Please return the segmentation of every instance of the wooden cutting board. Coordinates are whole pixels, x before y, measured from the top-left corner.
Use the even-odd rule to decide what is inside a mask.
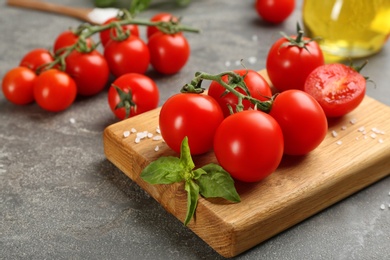
[[[390,107],[366,96],[361,105],[353,112],[340,119],[329,122],[329,133],[321,145],[308,155],[300,157],[285,156],[278,170],[263,181],[252,184],[236,182],[236,187],[242,201],[236,205],[221,199],[208,200],[200,198],[196,211],[195,219],[191,221],[188,227],[220,254],[225,257],[233,257],[311,216],[350,195],[390,174]],[[183,222],[186,214],[186,193],[182,184],[164,185],[151,185],[140,179],[140,173],[144,167],[161,156],[176,155],[162,140],[153,140],[160,135],[156,132],[160,108],[111,125],[105,129],[103,137],[105,156],[116,166],[160,203],[167,211]],[[217,162],[212,152],[195,157],[194,162],[198,167],[211,162]],[[138,132],[148,131],[154,137],[146,137],[137,142],[134,130]]]

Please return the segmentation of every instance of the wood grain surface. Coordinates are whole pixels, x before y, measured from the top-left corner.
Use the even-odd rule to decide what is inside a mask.
[[[225,257],[233,257],[313,215],[352,194],[390,174],[390,108],[367,96],[356,110],[340,119],[329,122],[328,134],[320,146],[308,155],[299,157],[285,156],[276,172],[260,182],[252,184],[236,182],[236,187],[242,201],[236,205],[221,199],[199,199],[195,217],[187,226],[220,254]],[[160,107],[135,117],[114,124],[106,128],[103,135],[104,149],[107,158],[162,205],[169,212],[183,223],[186,211],[186,195],[182,184],[164,185],[151,185],[140,179],[140,173],[144,167],[161,156],[179,156],[162,141],[147,137],[135,143],[136,134],[130,132],[133,128],[138,132],[146,131],[157,137],[158,118]],[[211,152],[194,158],[197,167],[216,161],[214,154]]]

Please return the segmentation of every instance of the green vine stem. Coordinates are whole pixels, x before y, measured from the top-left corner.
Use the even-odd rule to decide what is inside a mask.
[[[252,97],[247,89],[243,76],[240,75],[232,71],[227,71],[215,75],[202,72],[196,72],[194,77],[191,82],[183,86],[181,90],[182,93],[202,93],[205,89],[201,87],[203,80],[215,81],[225,88],[227,92],[234,94],[238,99],[238,103],[236,107],[236,112],[240,112],[244,109],[243,100],[247,100],[254,104],[255,108],[264,112],[269,113],[276,95],[272,96],[269,100],[265,101],[261,101],[257,99]],[[245,90],[246,94],[243,94],[235,89],[238,85]],[[225,82],[222,78],[227,75],[228,77],[228,82]]]
[[[77,42],[60,50],[54,54],[55,60],[49,63],[42,65],[37,69],[36,73],[39,74],[45,70],[53,68],[59,65],[59,68],[64,71],[66,66],[65,58],[69,56],[72,51],[77,50],[81,52],[90,52],[95,49],[98,45],[93,44],[92,46],[88,46],[87,39],[93,35],[102,31],[114,28],[117,30],[117,35],[120,35],[115,40],[123,40],[129,37],[129,32],[123,31],[122,26],[130,24],[146,26],[155,26],[164,33],[169,34],[174,34],[180,32],[200,33],[200,30],[198,29],[183,25],[178,21],[159,21],[155,22],[147,20],[133,19],[128,10],[123,9],[117,17],[119,21],[114,21],[110,23],[101,25],[81,24],[77,29],[73,31],[79,37]]]

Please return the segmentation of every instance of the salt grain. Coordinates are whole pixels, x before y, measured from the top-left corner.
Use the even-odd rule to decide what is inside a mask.
[[[157,145],[154,150],[157,152],[158,150],[159,152],[159,146]]]
[[[151,139],[155,141],[162,140],[162,136],[158,135],[155,136]]]
[[[365,132],[365,127],[363,126],[359,128],[358,131],[361,132]]]
[[[384,141],[381,137],[378,141],[380,143],[384,143]]]
[[[381,204],[380,209],[384,210],[386,208],[385,204]]]
[[[231,62],[230,61],[226,61],[225,64],[226,68],[227,67],[231,66]]]
[[[336,142],[337,145],[341,145],[342,143],[342,141],[340,140]]]
[[[331,132],[333,137],[337,137],[338,136],[337,132],[333,130],[332,132]]]
[[[130,135],[130,131],[124,131],[123,133],[123,137],[126,138]]]
[[[343,129],[343,131],[347,129],[347,127],[346,126],[342,126],[341,129],[342,131]]]
[[[150,138],[154,137],[153,136],[153,134],[151,133],[147,133],[147,137]]]
[[[135,138],[135,142],[136,144],[140,143],[141,138],[140,140],[140,138]]]
[[[357,121],[357,120],[353,118],[353,119],[350,120],[350,122],[353,126]]]
[[[156,133],[160,134],[161,132],[159,126],[157,126],[156,131]]]
[[[253,56],[248,58],[248,62],[251,64],[255,64],[257,60],[257,58]]]
[[[378,136],[374,133],[373,133],[369,136],[374,139]]]
[[[130,132],[131,130],[131,133],[136,133],[138,131],[134,128],[131,128]]]
[[[77,121],[73,118],[70,118],[70,120],[69,120],[71,124],[77,123],[75,122]]]

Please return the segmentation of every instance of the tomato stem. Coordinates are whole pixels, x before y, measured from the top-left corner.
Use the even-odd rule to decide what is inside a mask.
[[[275,95],[266,101],[261,101],[257,99],[252,97],[247,89],[246,85],[244,81],[244,77],[232,71],[227,71],[215,75],[202,72],[195,72],[195,78],[192,79],[191,83],[184,85],[181,91],[183,93],[203,93],[205,89],[201,87],[201,83],[205,80],[215,81],[225,88],[227,92],[234,94],[238,99],[238,101],[235,112],[239,112],[244,109],[243,100],[247,100],[254,104],[256,109],[260,110],[267,113],[270,112],[273,102],[276,96]],[[245,90],[246,94],[241,93],[235,89],[237,86]],[[227,75],[229,79],[227,84],[222,78]]]

